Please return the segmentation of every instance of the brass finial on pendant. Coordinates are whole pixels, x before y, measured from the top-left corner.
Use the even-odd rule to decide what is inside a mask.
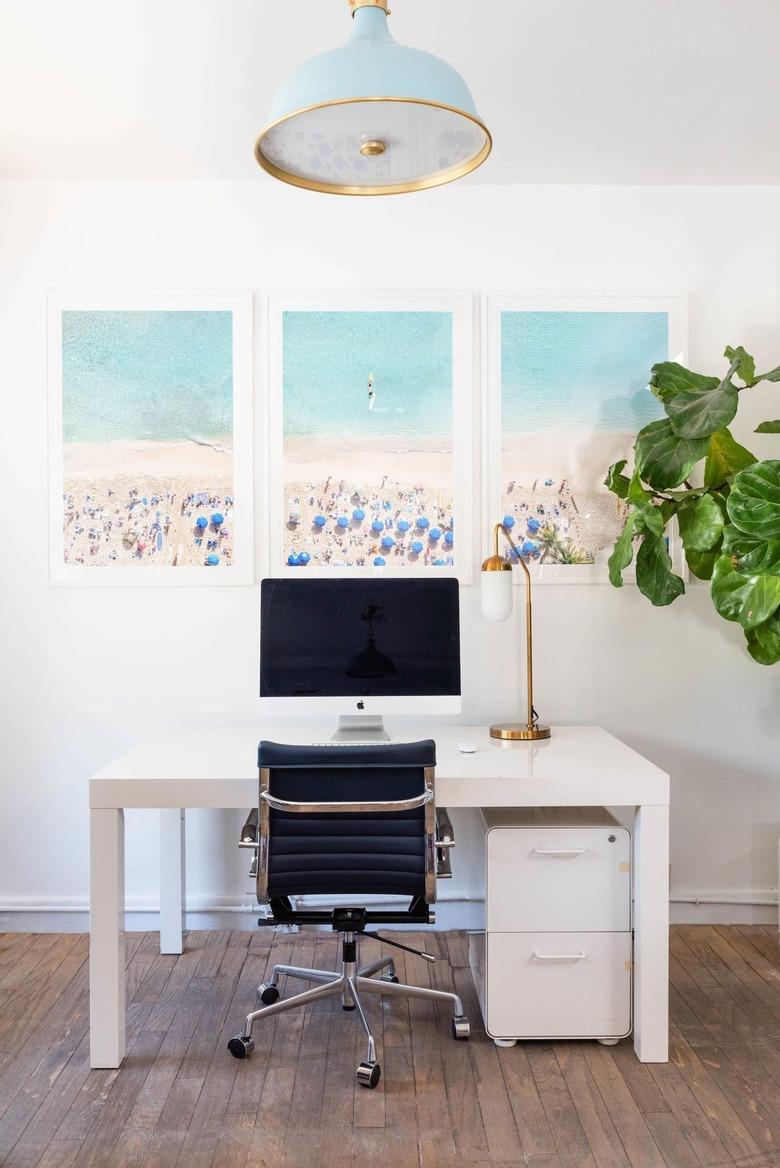
[[[377,7],[384,11],[388,16],[391,14],[388,5],[388,0],[348,0],[349,5],[353,16],[358,9],[364,7]]]

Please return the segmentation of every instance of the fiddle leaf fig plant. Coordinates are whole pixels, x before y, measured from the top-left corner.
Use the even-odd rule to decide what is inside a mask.
[[[780,382],[780,367],[757,374],[754,357],[741,346],[727,346],[723,355],[730,363],[724,377],[702,375],[671,361],[653,365],[650,386],[667,416],[644,427],[635,438],[633,475],[626,474],[627,458],[612,464],[603,483],[624,505],[626,521],[609,559],[609,579],[616,588],[623,585],[623,572],[636,556],[636,582],[641,592],[656,606],[668,605],[685,591],[684,581],[674,571],[668,548],[669,524],[676,519],[688,568],[696,578],[711,581],[711,598],[718,614],[743,628],[748,652],[759,664],[770,665],[780,662],[780,460],[760,461],[735,439],[728,428],[737,414],[741,394],[762,382]],[[758,425],[756,433],[780,434],[780,420],[769,420]]]

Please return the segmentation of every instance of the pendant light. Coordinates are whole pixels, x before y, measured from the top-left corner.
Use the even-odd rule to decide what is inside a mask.
[[[341,48],[314,57],[297,68],[279,87],[273,101],[269,123],[258,136],[254,152],[259,165],[273,176],[285,182],[314,191],[352,195],[379,195],[411,192],[453,181],[475,169],[488,157],[492,144],[490,133],[480,119],[466,83],[452,67],[432,54],[397,44],[389,30],[387,0],[348,0],[354,24],[350,40]]]

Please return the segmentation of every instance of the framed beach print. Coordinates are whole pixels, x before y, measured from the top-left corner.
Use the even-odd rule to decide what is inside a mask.
[[[272,574],[320,573],[330,575],[380,573],[399,576],[441,572],[469,580],[473,561],[474,372],[473,363],[474,299],[468,294],[369,293],[341,294],[280,294],[269,297],[269,397],[270,549]]]
[[[646,424],[664,415],[661,406],[648,387],[652,364],[669,359],[685,361],[687,317],[685,296],[595,295],[487,296],[483,306],[486,393],[484,407],[486,529],[503,519],[538,582],[581,583],[608,581],[607,561],[624,522],[624,506],[602,483],[610,465],[623,457],[631,461],[635,434]],[[669,549],[677,572],[684,564],[675,536]]]
[[[50,573],[53,582],[101,584],[248,584],[253,582],[252,382],[252,297],[246,293],[57,293],[48,298]]]

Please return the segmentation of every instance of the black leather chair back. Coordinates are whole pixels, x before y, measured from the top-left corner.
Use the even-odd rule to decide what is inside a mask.
[[[425,806],[400,812],[362,812],[291,813],[271,808],[269,818],[268,863],[268,896],[277,897],[311,894],[369,894],[425,896]],[[321,747],[285,745],[262,740],[258,750],[258,766],[267,774],[269,795],[295,803],[368,802],[408,799],[425,793],[425,769],[435,767],[435,742],[428,740],[415,743]]]

